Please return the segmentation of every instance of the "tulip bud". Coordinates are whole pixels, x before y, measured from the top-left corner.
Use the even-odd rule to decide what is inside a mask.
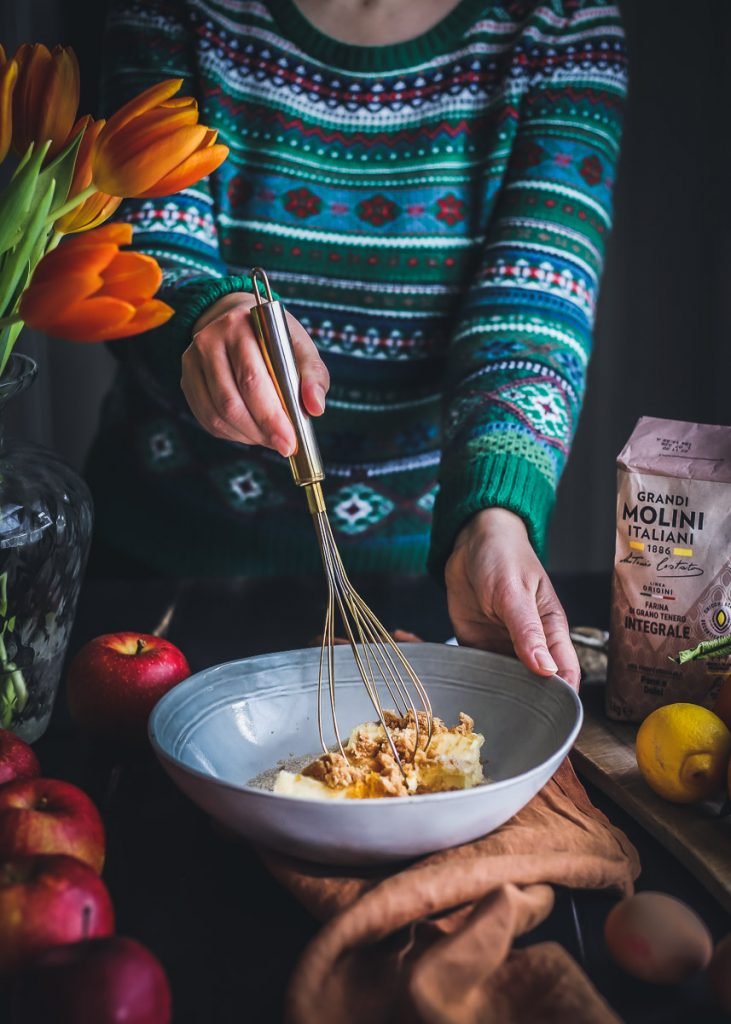
[[[49,160],[65,146],[76,117],[80,92],[80,77],[78,61],[72,48],[56,45],[51,52],[42,44],[22,44],[13,56],[18,65],[18,78],[13,95],[12,128],[12,144],[16,153],[23,155],[32,141],[38,145],[51,140],[48,156]]]
[[[12,138],[12,102],[13,92],[17,82],[18,70],[17,62],[13,59],[6,60],[4,49],[0,44],[0,163],[4,160],[9,149]]]
[[[55,337],[84,342],[103,341],[135,335],[159,326],[173,315],[174,310],[164,302],[151,298],[162,282],[162,272],[154,258],[135,252],[122,252],[119,246],[131,243],[132,227],[125,223],[110,223],[94,230],[70,236],[40,261],[20,302],[20,315],[27,324]]]
[[[109,218],[116,210],[121,202],[121,197],[108,195],[97,191],[54,223],[55,230],[65,234],[84,231],[97,227]],[[78,120],[72,131],[73,138],[81,132],[82,136],[74,168],[74,172],[66,202],[67,204],[86,189],[92,183],[92,155],[96,141],[106,122],[102,119],[96,121],[88,115]]]
[[[93,158],[93,182],[99,190],[111,195],[142,198],[168,195],[181,191],[212,172],[227,158],[228,147],[216,143],[217,133],[198,123],[198,111],[196,101],[189,97],[173,97],[182,84],[182,79],[170,79],[154,85],[129,102],[113,115],[100,132]]]

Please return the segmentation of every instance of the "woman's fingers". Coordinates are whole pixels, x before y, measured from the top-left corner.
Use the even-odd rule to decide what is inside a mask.
[[[501,616],[510,635],[516,654],[525,665],[538,674],[546,676],[557,673],[576,689],[579,685],[580,671],[576,654],[570,639],[568,625],[564,611],[547,577],[543,574],[536,583],[516,582],[506,587],[499,600]]]
[[[525,526],[515,514],[505,509],[488,508],[474,516],[459,533],[445,571],[449,613],[460,643],[501,651],[512,649],[520,660],[537,675],[547,676],[557,673],[577,689],[580,673],[565,614],[548,576],[532,548]]]
[[[197,356],[194,352],[186,351],[183,358],[183,373],[181,379],[181,387],[190,408],[198,422],[211,433],[226,440],[248,443],[248,439],[245,439],[226,426],[224,422],[219,420],[217,411],[211,397],[202,367],[199,363]]]
[[[301,396],[306,412],[317,417],[324,411],[326,395],[330,385],[329,373],[314,343],[307,332],[296,319],[288,314],[287,319],[301,381]]]
[[[195,335],[193,341],[184,354],[181,385],[196,418],[212,434],[242,443],[266,445],[286,457],[294,451],[296,443],[295,432],[268,371],[251,323],[249,303],[226,306],[218,317],[208,321]],[[307,412],[318,416],[324,409],[325,395],[329,386],[329,374],[306,330],[289,314],[288,319],[295,355],[302,380],[302,400]]]
[[[269,373],[254,334],[250,332],[226,337],[226,359],[229,364],[234,387],[239,397],[240,402],[255,425],[256,433],[254,443],[262,444],[274,449],[284,456],[290,456],[296,447],[295,432]]]
[[[200,359],[201,368],[213,409],[213,423],[207,428],[219,436],[223,432],[233,432],[237,440],[247,443],[269,445],[270,439],[263,434],[245,403],[225,346],[219,344],[211,347],[205,358]]]
[[[266,445],[287,456],[295,449],[295,435],[264,362],[249,320],[247,307],[237,306],[227,311],[198,332],[183,357],[183,389],[199,422],[214,435],[242,443]]]
[[[550,583],[544,578],[538,586],[551,591],[544,598],[539,588],[539,604],[544,631],[550,652],[557,666],[557,674],[567,681],[571,686],[578,690],[580,682],[581,673],[577,655],[570,637],[569,628],[565,613]]]
[[[542,675],[549,675],[557,672],[557,666],[551,655],[533,590],[519,579],[508,579],[499,589],[495,596],[495,604],[510,635],[516,654],[520,660],[535,672]]]

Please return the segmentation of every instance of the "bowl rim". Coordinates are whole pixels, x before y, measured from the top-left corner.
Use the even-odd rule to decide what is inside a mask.
[[[298,806],[309,803],[316,803],[321,806],[351,809],[345,813],[355,813],[351,808],[401,806],[404,801],[391,797],[377,797],[355,800],[312,797],[305,800],[301,797],[278,793],[244,783],[234,783],[188,765],[171,754],[158,740],[155,730],[156,719],[161,718],[167,704],[173,704],[175,699],[181,699],[183,687],[187,692],[199,677],[215,669],[245,664],[271,657],[310,651],[315,648],[302,648],[250,656],[219,663],[200,670],[178,684],[161,697],[149,715],[147,728],[148,738],[157,757],[179,771],[224,789],[254,797],[272,798]],[[503,790],[541,774],[546,765],[556,760],[559,765],[571,750],[583,723],[584,711],[578,692],[561,676],[556,674],[549,676],[534,676],[537,685],[557,682],[568,692],[574,706],[575,720],[562,744],[547,758],[525,772],[492,782],[463,789],[410,795],[406,800],[408,806],[448,799],[466,799],[481,794]],[[460,646],[459,650],[474,652],[480,656],[485,654],[520,665],[517,659],[476,648]],[[420,647],[444,648],[452,645],[424,642]],[[402,646],[413,647],[413,642]]]

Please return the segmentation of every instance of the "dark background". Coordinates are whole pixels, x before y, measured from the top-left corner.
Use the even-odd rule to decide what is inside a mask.
[[[561,485],[553,527],[550,568],[563,571],[608,570],[614,558],[615,458],[640,414],[731,425],[731,408],[726,395],[731,381],[731,208],[728,197],[731,175],[728,141],[730,124],[731,4],[726,0],[624,0],[621,4],[630,55],[630,90],[615,198],[615,220],[601,292],[587,396],[572,455]],[[19,347],[41,361],[41,373],[10,428],[49,445],[79,467],[94,428],[99,402],[109,380],[111,358],[101,346],[79,346],[45,339],[25,330]],[[79,57],[82,74],[81,112],[98,114],[96,88],[102,59],[101,34],[106,4],[103,0],[88,5],[72,0],[4,0],[0,7],[0,39],[11,52],[20,41],[72,44]]]

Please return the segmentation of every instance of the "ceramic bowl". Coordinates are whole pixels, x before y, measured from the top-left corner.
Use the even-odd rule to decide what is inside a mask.
[[[430,643],[403,645],[403,650],[429,692],[435,714],[453,726],[461,710],[473,717],[476,730],[485,734],[483,756],[485,773],[491,783],[473,789],[401,798],[333,801],[296,799],[251,786],[249,780],[293,757],[321,752],[315,715],[319,649],[307,649],[264,655],[222,664],[197,673],[168,692],[153,709],[149,724],[150,740],[165,770],[190,799],[220,823],[256,844],[311,860],[344,865],[393,861],[422,855],[466,842],[493,831],[522,808],[546,782],[569,751],[582,723],[582,707],[574,690],[558,676],[539,680],[515,660],[478,650]],[[344,736],[355,725],[375,717],[348,646],[335,648],[338,719]]]

